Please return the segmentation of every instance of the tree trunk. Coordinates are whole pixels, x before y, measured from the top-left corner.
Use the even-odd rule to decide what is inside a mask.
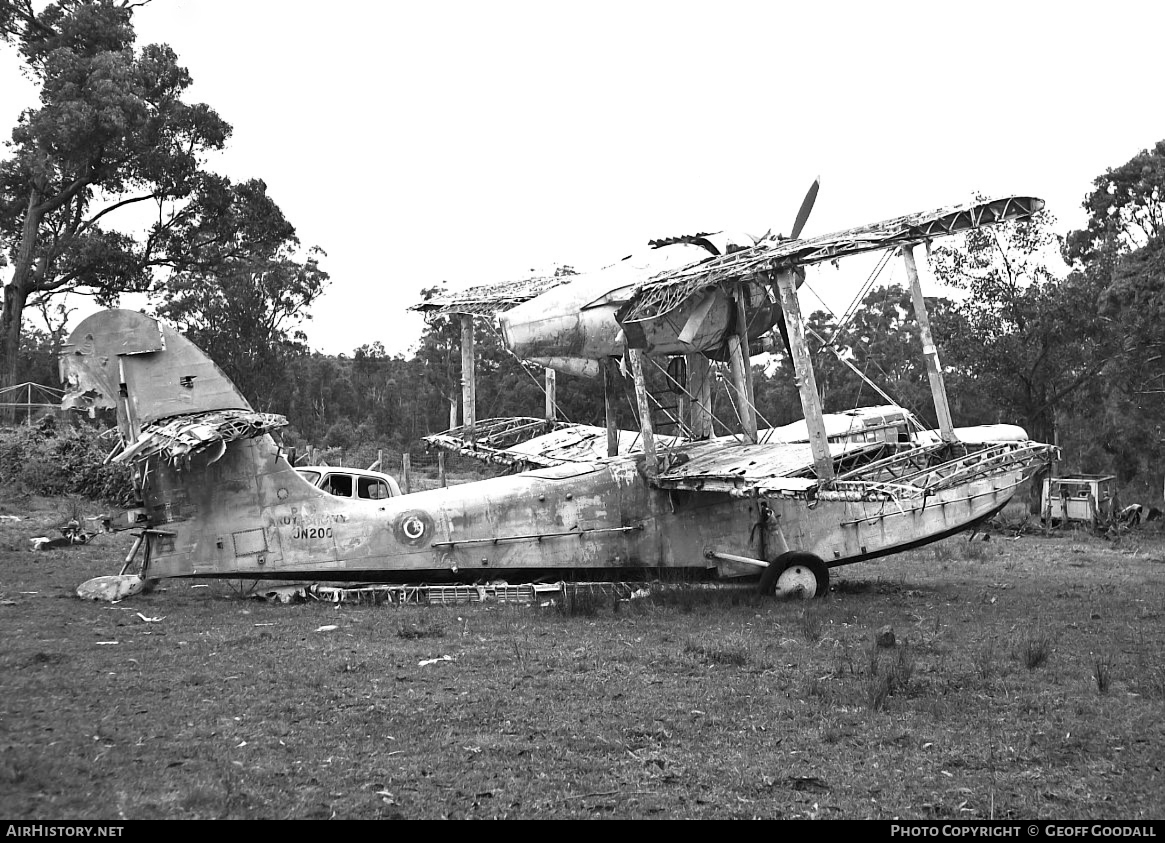
[[[40,192],[34,187],[30,194],[12,279],[5,287],[3,305],[0,315],[0,386],[14,386],[18,381],[19,355],[23,313],[32,284],[34,249],[40,222],[44,212],[39,208]]]
[[[22,321],[22,315],[27,296],[25,289],[14,279],[4,290],[3,310],[0,314],[0,352],[3,356],[0,372],[1,385],[6,387],[17,384]]]
[[[18,384],[19,357],[22,315],[27,295],[24,288],[17,285],[15,278],[4,290],[3,308],[0,312],[0,387],[10,387]],[[11,425],[15,423],[15,408],[1,408],[0,413],[0,424]]]

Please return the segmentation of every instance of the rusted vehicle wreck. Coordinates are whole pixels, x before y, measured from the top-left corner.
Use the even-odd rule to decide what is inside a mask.
[[[116,409],[122,444],[114,459],[131,462],[140,503],[117,522],[138,535],[132,567],[137,577],[210,577],[344,581],[461,582],[644,578],[672,568],[713,577],[758,577],[764,591],[821,595],[828,589],[829,569],[931,542],[978,524],[1003,508],[1023,481],[1054,452],[1012,426],[957,429],[952,423],[913,256],[914,245],[963,230],[1030,216],[1044,204],[1038,199],[1014,197],[905,217],[812,239],[789,238],[770,237],[736,248],[714,234],[656,242],[648,252],[591,275],[481,288],[423,304],[428,311],[499,320],[509,349],[552,370],[602,377],[612,391],[622,368],[634,383],[640,429],[618,430],[609,407],[607,428],[536,419],[475,420],[470,399],[464,426],[429,438],[432,444],[523,470],[507,476],[378,500],[336,498],[311,485],[292,468],[274,437],[284,419],[255,411],[212,361],[174,329],[140,313],[113,310],[92,315],[77,327],[60,357],[69,407]],[[910,277],[940,428],[922,431],[900,407],[867,408],[836,416],[822,413],[798,299],[798,272],[807,265],[880,249],[900,249]],[[805,422],[787,429],[757,430],[749,357],[778,332],[794,365]],[[657,367],[680,399],[674,435],[660,436],[653,427],[648,367]],[[718,381],[731,390],[737,433],[713,436],[711,392]]]

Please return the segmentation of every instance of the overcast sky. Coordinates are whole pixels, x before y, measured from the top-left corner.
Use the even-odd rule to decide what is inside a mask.
[[[805,237],[970,200],[974,193],[1042,196],[1064,231],[1084,223],[1080,205],[1094,178],[1165,137],[1160,40],[1165,3],[934,2],[585,2],[314,2],[261,0],[154,0],[135,15],[139,43],[168,42],[195,79],[187,99],[209,103],[235,128],[228,150],[208,165],[237,180],[262,177],[306,245],[324,248],[332,282],[307,329],[313,349],[341,354],[379,339],[390,352],[407,352],[418,340],[423,323],[405,310],[423,288],[445,281],[457,287],[552,273],[558,265],[597,270],[658,237],[701,231],[787,232],[812,178],[822,176],[822,188]],[[0,61],[0,123],[11,126],[31,89],[18,78],[12,49]],[[814,289],[836,284],[823,274]]]

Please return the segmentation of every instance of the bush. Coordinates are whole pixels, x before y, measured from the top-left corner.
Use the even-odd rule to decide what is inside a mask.
[[[357,441],[357,431],[351,420],[343,419],[331,425],[325,436],[325,445],[330,448],[340,448],[345,449],[353,447]]]
[[[105,464],[106,455],[112,448],[112,441],[103,439],[95,428],[82,424],[73,426],[48,417],[37,425],[0,431],[0,481],[7,487],[28,493],[49,496],[75,495],[125,505],[133,503],[132,475],[129,467],[122,464]]]

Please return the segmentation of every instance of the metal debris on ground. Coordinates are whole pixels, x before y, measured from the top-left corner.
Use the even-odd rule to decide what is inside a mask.
[[[306,597],[336,603],[356,603],[410,605],[456,605],[488,602],[530,604],[552,601],[581,594],[601,594],[620,599],[635,599],[645,596],[648,592],[643,583],[609,582],[580,582],[532,583],[513,585],[503,582],[482,584],[459,584],[405,585],[395,584],[311,585],[295,587]],[[283,598],[269,596],[277,589],[262,592],[270,600]]]
[[[626,601],[644,599],[661,590],[670,588],[693,587],[692,584],[674,584],[659,582],[566,582],[513,584],[498,581],[492,583],[464,584],[295,583],[254,589],[251,597],[283,604],[308,600],[336,603],[411,605],[460,605],[491,602],[546,606],[556,605],[559,600],[593,596],[599,596]],[[208,587],[200,584],[191,588]]]
[[[303,585],[290,585],[270,588],[257,592],[253,596],[267,600],[268,602],[285,604],[300,600],[306,599],[307,595],[307,587]]]
[[[115,602],[140,593],[144,587],[144,582],[140,576],[132,575],[110,575],[93,578],[81,584],[76,591],[78,598],[108,602]]]
[[[555,605],[560,601],[588,597],[602,597],[626,601],[643,599],[665,590],[721,587],[715,583],[628,582],[624,581],[567,582],[511,584],[501,581],[490,583],[468,584],[301,583],[256,588],[250,595],[254,598],[273,603],[289,603],[307,600],[336,603],[411,605],[460,605],[491,602],[546,606]],[[208,586],[200,584],[191,588],[203,588]]]

